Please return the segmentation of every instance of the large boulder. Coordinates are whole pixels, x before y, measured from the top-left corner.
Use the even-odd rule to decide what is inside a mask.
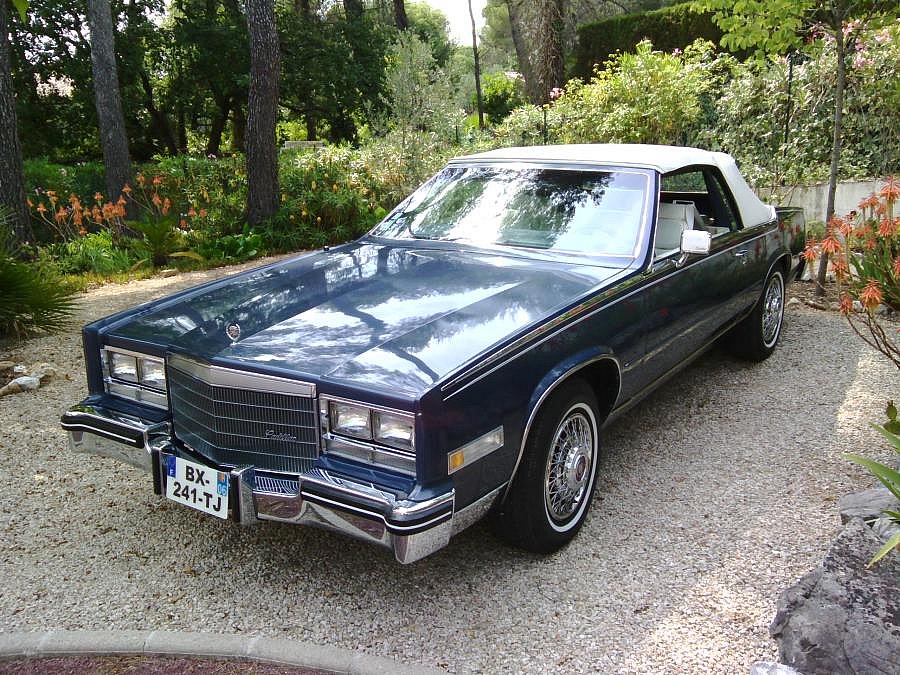
[[[891,553],[869,569],[867,564],[883,543],[860,518],[852,518],[829,549],[820,567],[808,573],[784,592],[778,602],[777,613],[769,632],[778,641],[780,661],[803,673],[864,673],[900,674],[900,556]]]

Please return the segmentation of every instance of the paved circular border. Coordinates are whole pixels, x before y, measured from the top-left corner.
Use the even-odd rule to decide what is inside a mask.
[[[39,632],[0,633],[0,661],[16,658],[41,658],[82,655],[139,655],[193,657],[244,660],[362,675],[379,675],[425,673],[442,673],[442,671],[421,666],[410,666],[385,658],[330,646],[322,646],[304,642],[270,638],[202,633],[154,631],[77,631],[54,630]]]

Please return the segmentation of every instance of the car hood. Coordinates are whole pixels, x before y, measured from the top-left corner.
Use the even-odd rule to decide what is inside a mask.
[[[332,250],[312,254],[246,273],[144,307],[132,317],[114,324],[108,334],[115,338],[160,344],[173,351],[252,370],[380,389],[402,395],[417,395],[473,358],[545,317],[624,270],[562,262],[461,247],[413,246],[364,240]]]

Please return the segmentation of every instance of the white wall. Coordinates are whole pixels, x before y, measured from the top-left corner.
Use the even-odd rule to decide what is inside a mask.
[[[815,220],[824,221],[826,213],[826,204],[828,185],[824,183],[810,186],[801,186],[779,189],[775,197],[770,199],[772,190],[768,189],[757,190],[757,194],[765,201],[780,206],[798,206],[804,209],[807,221]],[[850,181],[838,183],[836,192],[835,209],[837,216],[844,216],[852,210],[858,210],[858,203],[874,192],[878,192],[884,184],[882,180],[872,180],[868,181]]]

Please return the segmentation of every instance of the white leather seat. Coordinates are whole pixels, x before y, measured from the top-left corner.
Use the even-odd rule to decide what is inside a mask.
[[[693,228],[696,209],[692,203],[660,203],[659,207],[655,248],[656,257],[662,257],[680,249],[681,241],[681,233],[685,230]]]

